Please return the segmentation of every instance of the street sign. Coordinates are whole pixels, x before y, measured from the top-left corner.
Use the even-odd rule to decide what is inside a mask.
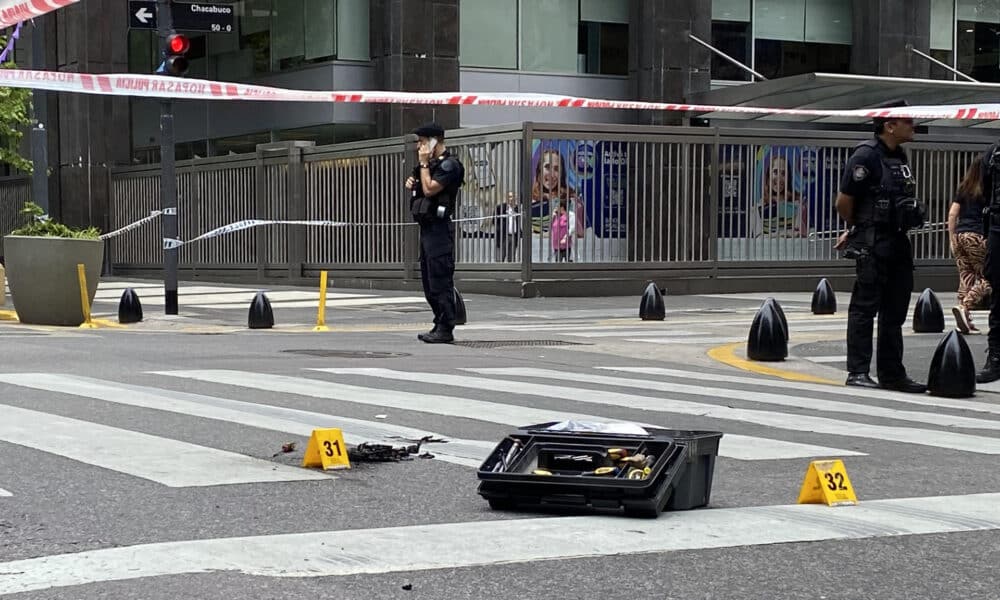
[[[180,31],[227,33],[235,32],[235,13],[234,6],[230,4],[207,4],[175,2],[171,3],[174,29]],[[156,14],[157,10],[157,0],[129,0],[130,27],[136,29],[157,29],[157,24]]]

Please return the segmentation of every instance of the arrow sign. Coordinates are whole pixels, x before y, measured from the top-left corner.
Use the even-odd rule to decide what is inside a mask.
[[[233,4],[203,4],[172,2],[171,7],[174,30],[181,31],[230,33],[235,31],[235,13]],[[129,0],[130,29],[155,29],[157,25],[157,5],[156,0]]]
[[[155,15],[151,12],[145,7],[141,7],[138,11],[134,13],[135,18],[143,25],[148,24]]]

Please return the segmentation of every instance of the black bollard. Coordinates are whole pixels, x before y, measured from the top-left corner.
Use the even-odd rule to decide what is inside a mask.
[[[945,397],[960,398],[972,397],[976,389],[976,371],[973,356],[969,347],[963,337],[957,330],[952,330],[939,342],[932,359],[928,379],[928,389],[932,395]]]
[[[748,336],[747,355],[751,360],[760,361],[782,361],[788,356],[787,330],[783,325],[773,303],[765,302],[755,316]]]
[[[141,322],[143,319],[143,312],[140,300],[135,290],[131,288],[127,288],[123,293],[120,302],[118,312],[118,319],[120,324],[128,324]]]
[[[274,318],[272,308],[270,303],[264,292],[258,292],[255,296],[251,304],[249,312],[248,325],[250,329],[269,329],[274,327]]]
[[[455,325],[465,325],[467,322],[467,309],[463,298],[457,288],[454,288],[455,319]]]
[[[913,331],[917,333],[942,333],[945,329],[945,324],[942,306],[933,291],[929,287],[922,292],[915,305],[913,316]]]
[[[776,315],[781,325],[785,341],[787,342],[789,338],[789,333],[787,320],[782,308],[778,302],[772,297],[770,297],[765,300],[764,305],[770,306]]]
[[[665,320],[665,304],[660,290],[654,282],[650,282],[647,286],[641,299],[639,310],[639,315],[642,320]]]
[[[827,279],[823,278],[819,283],[812,297],[811,310],[814,315],[828,315],[835,314],[837,309],[836,297],[831,285]]]

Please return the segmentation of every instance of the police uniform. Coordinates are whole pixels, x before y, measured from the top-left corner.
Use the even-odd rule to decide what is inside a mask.
[[[419,340],[431,343],[452,342],[455,322],[454,271],[454,225],[452,221],[459,189],[464,182],[464,167],[458,159],[446,151],[428,162],[431,179],[442,185],[443,189],[432,197],[425,196],[420,183],[420,165],[414,169],[413,176],[416,181],[411,206],[411,214],[420,227],[420,260],[422,283],[425,297],[434,314],[434,328],[428,333],[418,335]],[[444,131],[437,125],[426,125],[414,131],[419,137],[443,137]]]
[[[987,236],[987,254],[985,266],[985,274],[993,290],[990,301],[988,344],[988,352],[985,366],[977,375],[977,383],[987,383],[1000,379],[1000,143],[993,145],[982,154],[982,180],[983,192],[989,198],[988,211],[983,220],[984,232]]]
[[[899,204],[905,199],[912,199],[913,181],[906,155],[901,148],[890,149],[878,136],[857,146],[848,160],[840,184],[840,192],[854,198],[853,216],[854,226],[849,237],[845,255],[856,259],[856,279],[849,308],[847,342],[848,385],[872,385],[867,376],[870,370],[874,318],[878,315],[877,375],[880,387],[895,389],[917,385],[908,378],[902,360],[903,349],[902,326],[907,316],[913,285],[913,263],[912,248],[905,231],[915,224],[905,222],[912,219]]]

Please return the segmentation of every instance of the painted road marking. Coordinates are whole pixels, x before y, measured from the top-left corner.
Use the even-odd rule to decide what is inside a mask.
[[[274,406],[140,386],[129,385],[76,376],[39,373],[0,374],[0,382],[35,389],[100,400],[113,403],[176,413],[196,417],[218,420],[309,437],[313,429],[331,427],[342,428],[346,443],[380,442],[400,444],[399,438],[417,440],[428,435],[449,440],[446,445],[433,445],[433,453],[438,460],[477,468],[495,447],[497,442],[458,439],[412,428]]]
[[[652,396],[634,395],[610,391],[579,388],[565,384],[557,386],[522,382],[511,380],[429,373],[402,372],[379,368],[358,368],[354,369],[329,369],[330,372],[347,373],[407,381],[479,389],[495,390],[499,392],[537,396],[665,413],[681,414],[750,423],[799,432],[808,431],[823,434],[898,442],[987,454],[1000,454],[1000,439],[944,431],[876,425],[807,415],[738,408]]]
[[[424,394],[352,385],[313,379],[237,371],[210,370],[206,371],[181,371],[161,372],[162,375],[277,392],[405,410],[496,423],[518,427],[539,423],[577,418],[585,420],[616,421],[608,418],[508,404],[502,404],[440,394]],[[741,460],[767,460],[840,455],[861,455],[860,453],[825,447],[726,433],[721,442],[718,455]]]
[[[837,355],[835,356],[812,356],[800,357],[811,362],[822,364],[842,363],[847,361],[846,355]]]
[[[0,488],[0,497],[12,497],[13,495],[12,493],[4,489]]]
[[[218,572],[269,577],[323,577],[379,574],[557,560],[836,540],[849,540],[995,530],[1000,529],[1000,494],[969,495],[865,501],[857,506],[835,509],[818,505],[793,505],[685,511],[640,523],[619,517],[559,517],[436,524],[401,527],[167,542],[48,556],[0,563],[0,595],[151,577]]]
[[[705,377],[702,385],[693,385],[645,379],[635,379],[542,369],[518,368],[467,368],[461,370],[485,374],[563,380],[601,385],[642,389],[722,398],[812,410],[841,413],[959,428],[1000,431],[1000,421],[957,416],[938,413],[901,410],[872,405],[822,399],[811,397],[715,387],[710,385],[711,377]]]
[[[746,371],[777,377],[787,380],[834,385],[840,385],[836,381],[798,372],[774,368],[755,361],[744,359],[736,356],[735,351],[744,342],[738,342],[709,349],[707,355],[714,360],[732,367]]]
[[[32,448],[80,462],[149,480],[171,487],[188,487],[251,483],[327,479],[326,475],[216,449],[31,410],[0,405],[0,440]]]
[[[726,375],[714,373],[705,373],[657,367],[595,367],[600,370],[653,375],[682,379],[731,383],[773,388],[815,392],[831,395],[848,396],[855,399],[862,397],[874,398],[909,404],[996,414],[1000,415],[1000,405],[961,399],[952,399],[940,397],[932,397],[882,390],[859,388],[850,388],[840,385],[834,386],[782,381],[743,376]],[[983,384],[976,384],[978,389]]]

